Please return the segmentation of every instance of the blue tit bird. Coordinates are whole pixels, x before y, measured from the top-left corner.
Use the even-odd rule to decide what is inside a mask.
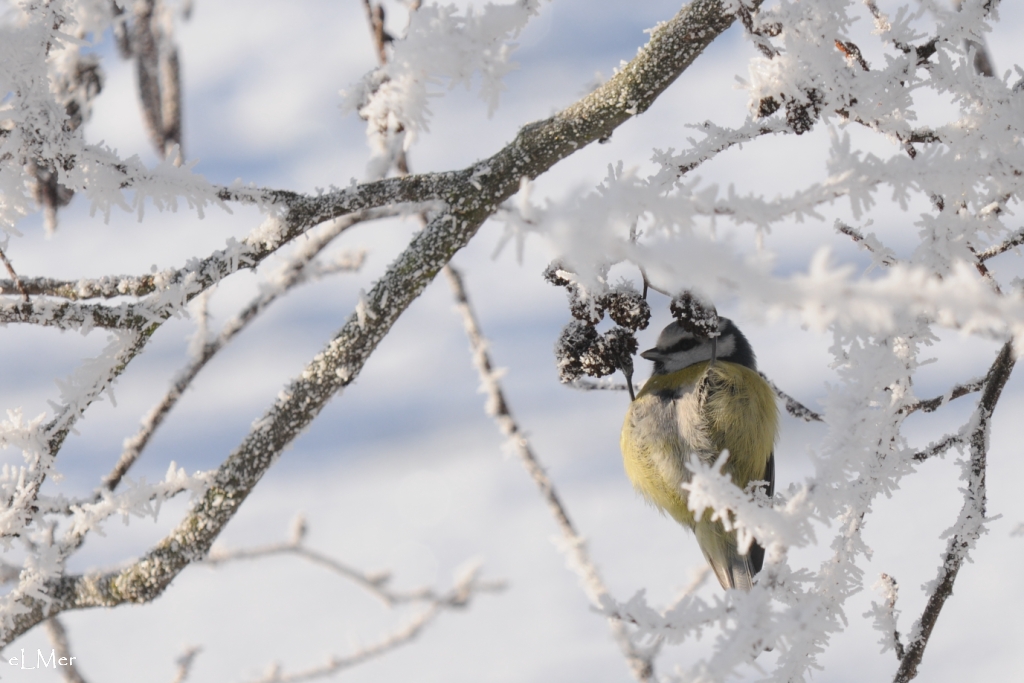
[[[763,481],[769,499],[775,490],[774,444],[778,433],[778,410],[772,389],[757,372],[755,356],[747,339],[729,319],[720,317],[716,339],[693,333],[675,321],[661,332],[655,347],[640,355],[654,363],[653,374],[628,408],[621,434],[621,447],[626,472],[638,492],[653,505],[693,531],[704,555],[723,587],[748,589],[763,563],[764,549],[754,542],[746,554],[740,554],[735,531],[726,531],[721,521],[711,521],[712,511],[707,509],[699,520],[688,507],[688,493],[680,487],[693,477],[686,464],[692,457],[711,465],[726,448],[730,454],[723,468],[737,487],[744,488],[752,481]]]

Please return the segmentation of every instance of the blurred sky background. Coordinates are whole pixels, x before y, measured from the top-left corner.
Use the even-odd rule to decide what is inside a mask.
[[[626,664],[553,543],[557,530],[540,496],[488,417],[447,282],[439,277],[397,323],[352,386],[334,400],[271,470],[220,538],[229,548],[284,540],[296,513],[306,514],[311,547],[366,570],[392,569],[397,587],[449,584],[454,571],[470,559],[482,561],[484,578],[507,580],[505,593],[480,596],[467,611],[446,613],[413,644],[342,674],[347,681],[626,681]],[[368,154],[362,120],[339,109],[340,95],[376,63],[360,0],[196,1],[191,19],[177,28],[184,83],[184,154],[206,178],[310,192],[364,178]],[[504,388],[616,598],[624,600],[643,589],[654,605],[667,604],[705,563],[692,537],[637,499],[622,470],[617,438],[628,398],[619,392],[577,392],[557,384],[552,347],[569,316],[564,293],[539,277],[552,255],[543,239],[528,239],[520,263],[513,244],[493,259],[503,228],[491,221],[453,262],[462,269],[496,363],[507,369]],[[155,604],[64,615],[81,673],[90,681],[169,681],[185,647],[202,646],[190,682],[239,681],[257,677],[274,661],[293,672],[371,642],[402,624],[405,612],[384,610],[374,598],[308,562],[283,557],[218,567],[188,567]],[[290,379],[322,347],[418,227],[412,220],[369,223],[347,232],[334,249],[368,249],[364,270],[302,287],[274,306],[204,370],[130,476],[160,479],[172,460],[189,471],[217,467]],[[492,118],[477,94],[457,87],[434,100],[431,129],[409,153],[413,171],[455,170],[497,151],[523,126],[573,102],[646,42],[646,30],[676,13],[679,2],[560,0],[548,3],[523,35],[500,107]],[[1024,541],[1009,534],[1024,518],[1021,496],[1024,380],[1020,369],[1011,378],[992,425],[989,514],[1001,515],[962,571],[924,657],[919,681],[1017,680],[1024,671],[1024,627],[1019,618]],[[892,500],[878,499],[865,534],[874,551],[862,592],[847,603],[848,631],[835,638],[814,680],[825,683],[891,679],[897,665],[862,615],[879,596],[869,588],[882,571],[900,581],[900,630],[908,633],[924,602],[921,584],[934,578],[946,542],[938,538],[960,511],[959,471],[952,453],[905,479]],[[38,215],[25,219],[7,251],[21,275],[72,278],[176,267],[246,234],[261,220],[255,210],[161,213],[149,206],[142,222],[134,215],[93,216],[80,196],[61,215],[56,235],[46,238]],[[686,148],[691,123],[740,124],[746,113],[746,94],[737,83],[755,52],[735,26],[710,47],[649,111],[619,128],[607,145],[590,145],[538,180],[534,201],[597,185],[613,163],[650,172],[653,148]],[[59,456],[63,480],[49,483],[51,493],[86,494],[115,462],[126,439],[184,363],[192,321],[166,323],[115,386],[117,401],[92,407]],[[37,416],[59,395],[54,383],[106,346],[106,337],[11,326],[2,330],[2,404]],[[786,318],[768,320],[739,301],[716,302],[750,337],[764,373],[813,408],[831,380],[829,337]],[[820,124],[808,136],[763,140],[725,154],[699,170],[704,180],[771,197],[823,178],[830,129]],[[133,64],[119,60],[107,35],[95,48],[104,56],[105,85],[86,130],[87,139],[156,163],[138,108]],[[870,261],[831,225],[850,214],[847,203],[822,208],[827,220],[782,224],[763,238],[780,274],[802,271],[819,248],[862,270]],[[148,548],[179,520],[186,502],[174,501],[153,520],[108,521],[104,536],[92,535],[71,569],[96,569],[127,561]],[[914,386],[922,398],[984,373],[998,345],[946,332]],[[811,473],[813,453],[826,428],[785,417],[777,457],[778,488],[783,490]],[[1005,2],[990,47],[999,74],[1024,61],[1024,7]],[[938,413],[910,417],[905,431],[920,447],[962,423],[975,403],[967,397]],[[249,300],[269,262],[256,274],[241,272],[220,285],[210,304],[216,326]],[[898,250],[914,247],[916,215],[893,208],[871,228]],[[665,650],[658,662],[662,674],[693,664],[713,644],[714,633]],[[37,683],[59,680],[53,672],[21,671],[0,663],[0,679]],[[899,151],[861,130],[832,129],[880,155]],[[647,349],[669,319],[665,299],[654,297],[655,319],[639,341]],[[830,554],[828,547],[794,551],[791,562],[814,569]],[[51,647],[38,627],[3,653]],[[753,251],[754,233],[722,224],[719,234]],[[881,58],[865,21],[858,41],[869,60]],[[389,2],[389,26],[398,33],[404,24],[401,8]],[[836,529],[820,526],[819,540],[827,545]],[[1009,254],[994,269],[1014,267]],[[769,670],[774,654],[758,659]]]

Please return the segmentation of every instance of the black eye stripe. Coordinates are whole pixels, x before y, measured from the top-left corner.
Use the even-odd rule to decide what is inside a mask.
[[[700,344],[700,340],[693,338],[683,339],[677,342],[664,351],[669,354],[688,351],[696,347]]]

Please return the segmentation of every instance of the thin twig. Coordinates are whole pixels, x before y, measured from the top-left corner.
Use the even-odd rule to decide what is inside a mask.
[[[876,627],[882,630],[887,636],[898,660],[903,660],[905,656],[905,649],[901,639],[901,634],[897,628],[896,613],[896,604],[898,597],[898,584],[892,576],[883,573],[875,587],[881,587],[884,592],[885,600],[884,605],[876,606],[875,612],[876,616]]]
[[[390,577],[389,573],[368,573],[357,570],[327,556],[307,548],[300,542],[291,540],[243,549],[226,549],[215,546],[203,563],[215,566],[237,561],[258,559],[278,555],[293,555],[324,567],[335,573],[356,583],[379,598],[386,605],[391,606],[397,603],[431,599],[435,596],[427,589],[406,593],[394,593],[384,588]]]
[[[263,676],[257,679],[252,679],[250,683],[297,683],[330,677],[343,670],[351,668],[366,661],[383,655],[413,640],[432,622],[437,618],[445,607],[462,607],[466,604],[462,597],[454,594],[449,604],[435,603],[423,610],[401,628],[370,645],[362,647],[343,657],[333,656],[324,664],[288,674],[281,672],[279,666],[275,665]]]
[[[677,608],[681,603],[693,595],[706,583],[711,574],[711,566],[705,565],[698,568],[692,576],[690,581],[673,600],[664,611],[666,614]]]
[[[476,593],[501,591],[506,587],[503,581],[478,581],[478,567],[472,568],[457,579],[451,590],[441,593],[426,587],[404,593],[390,591],[385,587],[391,576],[390,572],[371,574],[354,569],[335,559],[304,547],[304,540],[307,528],[303,519],[299,517],[293,527],[292,537],[285,542],[238,550],[216,550],[203,562],[215,565],[241,560],[256,559],[282,554],[292,554],[324,567],[345,578],[354,581],[379,598],[389,607],[405,603],[427,603],[426,607],[405,625],[376,643],[359,649],[345,656],[332,656],[327,663],[289,674],[282,674],[276,665],[269,672],[254,683],[294,683],[327,677],[394,649],[414,639],[444,610],[465,608]]]
[[[29,295],[14,269],[12,264],[2,249],[0,249],[0,257],[14,284],[17,290],[23,297],[26,303],[30,301]]]
[[[66,683],[86,683],[85,679],[80,674],[74,661],[76,657],[72,656],[67,632],[60,620],[56,617],[52,617],[45,622],[47,634],[54,648],[57,666]]]
[[[914,454],[911,459],[919,462],[923,462],[929,459],[945,452],[954,446],[963,443],[964,439],[963,435],[959,434],[952,434],[944,437],[937,442],[931,444],[925,449]]]
[[[203,562],[215,566],[235,561],[257,559],[277,555],[293,555],[323,567],[357,584],[380,599],[386,606],[391,607],[398,604],[429,601],[436,602],[442,598],[434,590],[426,587],[411,591],[401,592],[390,590],[387,586],[391,578],[391,572],[367,572],[356,569],[340,561],[308,548],[304,542],[307,529],[303,518],[299,517],[293,525],[292,537],[286,541],[248,548],[231,550],[215,547]],[[498,583],[488,584],[497,587]]]
[[[1023,244],[1024,244],[1024,227],[1013,233],[1012,235],[1002,242],[976,254],[978,261],[983,262]]]
[[[783,391],[771,380],[763,373],[759,373],[762,378],[767,382],[775,394],[779,398],[784,402],[786,411],[794,417],[809,422],[824,422],[824,418],[818,413],[807,407],[803,404]]]
[[[967,383],[955,385],[944,395],[923,400],[902,409],[904,413],[909,414],[917,411],[926,412],[933,412],[957,398],[979,391],[984,386],[984,380],[973,380]],[[809,408],[782,390],[763,373],[759,373],[772,389],[775,394],[785,403],[785,408],[793,417],[809,422],[824,422],[823,416]],[[913,457],[922,460],[931,456],[918,454]],[[951,444],[946,444],[941,450],[947,449]]]
[[[461,274],[449,264],[444,270],[456,300],[473,353],[473,360],[488,398],[487,411],[494,419],[500,430],[509,440],[527,471],[540,491],[562,534],[563,550],[582,581],[585,592],[594,604],[600,606],[609,592],[587,551],[584,539],[579,535],[558,495],[553,483],[536,456],[529,441],[512,415],[496,372],[489,355],[486,342],[467,296]],[[642,652],[634,645],[621,620],[609,619],[609,625],[618,644],[628,662],[634,677],[639,681],[654,681],[653,652]]]
[[[876,262],[882,265],[890,267],[900,263],[892,251],[884,247],[873,235],[866,236],[854,227],[837,220],[835,223],[835,229],[840,233],[848,236],[865,249],[873,254]]]
[[[947,404],[951,401],[966,395],[980,391],[985,386],[985,379],[976,379],[965,383],[954,385],[946,394],[929,399],[922,400],[915,404],[905,407],[904,412],[908,414],[918,411],[930,413]]]
[[[197,655],[201,652],[202,648],[198,646],[193,646],[186,649],[176,660],[177,668],[175,677],[171,683],[184,683],[190,674]]]
[[[378,3],[374,4],[369,0],[364,0],[364,6],[370,26],[376,49],[379,63],[383,66],[387,61],[387,55],[385,47],[389,39],[384,27],[384,13],[383,6]]]

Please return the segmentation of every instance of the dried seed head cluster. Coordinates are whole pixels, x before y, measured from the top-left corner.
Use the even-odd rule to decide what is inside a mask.
[[[670,311],[674,319],[680,323],[685,329],[693,334],[708,338],[717,336],[718,324],[718,318],[717,311],[713,304],[704,302],[688,290],[675,298],[670,302]]]
[[[617,324],[634,332],[640,330],[646,329],[650,321],[651,313],[650,307],[646,300],[630,286],[628,287],[618,287],[604,296],[604,303],[609,317]]]
[[[632,358],[639,348],[634,333],[647,327],[650,320],[650,307],[641,295],[628,283],[620,284],[601,293],[590,292],[571,280],[573,273],[557,263],[553,263],[544,272],[544,278],[556,286],[564,287],[568,291],[570,311],[574,319],[563,329],[555,348],[556,361],[560,382],[570,383],[583,376],[604,377],[620,369],[629,376],[632,372]],[[606,314],[618,325],[601,334],[596,328]]]

